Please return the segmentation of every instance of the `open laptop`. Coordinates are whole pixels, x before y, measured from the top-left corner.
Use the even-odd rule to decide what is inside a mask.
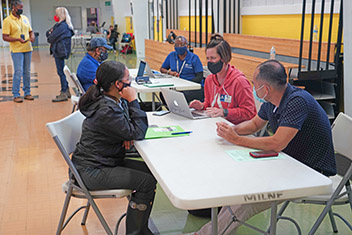
[[[192,119],[197,119],[208,118],[210,117],[206,115],[204,111],[198,111],[194,110],[192,111],[189,107],[185,97],[183,93],[168,89],[162,89],[162,93],[165,99],[165,100],[170,112]]]
[[[147,62],[141,60],[140,64],[144,64],[146,73],[150,78],[170,78],[173,76],[166,74],[158,73],[154,73],[151,69]]]
[[[136,78],[135,79],[137,83],[137,84],[141,85],[147,83],[151,83],[149,77],[150,76],[144,76],[144,72],[146,67],[146,62],[142,63],[142,60],[141,63],[140,63]]]

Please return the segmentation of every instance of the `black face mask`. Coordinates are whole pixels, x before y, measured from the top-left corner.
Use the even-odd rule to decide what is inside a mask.
[[[17,9],[16,15],[17,14],[19,16],[23,13],[23,9]]]
[[[124,88],[132,86],[131,85],[131,83],[126,83],[122,82],[123,84],[123,85],[122,89],[118,89],[120,88],[117,89],[121,92]]]
[[[108,57],[108,52],[107,51],[103,52],[103,50],[100,50],[100,54],[101,52],[100,57],[100,62],[105,61]]]
[[[209,62],[208,61],[207,66],[209,70],[212,74],[216,74],[220,72],[221,71],[223,66],[223,63],[220,59],[220,61],[213,63],[215,62]]]

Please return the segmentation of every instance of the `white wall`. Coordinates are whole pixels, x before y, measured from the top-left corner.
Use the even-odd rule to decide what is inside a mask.
[[[148,38],[148,31],[149,27],[148,22],[148,11],[145,9],[148,9],[148,1],[134,0],[132,0],[133,8],[133,23],[135,39],[136,51],[137,57],[141,59],[144,59],[145,55],[145,45],[144,40]]]
[[[53,0],[26,0],[30,2],[31,13],[32,23],[32,27],[34,32],[39,32],[39,44],[46,44],[46,38],[45,34],[48,29],[55,23],[53,19],[55,7],[60,6],[70,6],[81,7],[82,17],[82,24],[83,28],[78,30],[85,32],[87,20],[86,11],[87,8],[100,8],[101,12],[100,17],[100,24],[106,21],[105,29],[107,29],[110,24],[110,19],[113,14],[112,6],[109,8],[105,7],[105,0],[59,0],[61,1]]]
[[[270,15],[291,14],[302,14],[302,0],[241,0],[241,15]],[[330,4],[331,0],[325,0],[325,7],[324,11],[327,13],[330,12]],[[311,1],[307,0],[306,13],[310,13],[312,8],[311,7]],[[334,11],[335,13],[340,12],[338,8],[339,4],[340,0],[335,0],[335,6]],[[315,12],[321,12],[321,6],[320,1],[318,1],[315,8]]]
[[[344,112],[350,116],[352,117],[352,96],[349,94],[352,90],[352,35],[352,14],[351,16],[352,8],[352,1],[344,1],[344,19],[343,17],[344,25],[344,79]]]
[[[118,30],[120,34],[121,35],[127,31],[126,28],[126,22],[125,17],[130,17],[131,15],[131,13],[130,0],[111,0],[112,2],[113,9],[115,21],[116,24],[118,24]],[[141,1],[148,1],[146,0],[138,0]],[[146,9],[145,9],[146,11],[148,10]]]

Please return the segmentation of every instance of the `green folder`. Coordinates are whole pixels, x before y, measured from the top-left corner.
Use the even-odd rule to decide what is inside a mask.
[[[172,83],[153,83],[149,84],[145,84],[143,85],[149,88],[161,87],[174,86],[174,84]]]
[[[163,127],[149,127],[147,130],[145,137],[145,139],[165,138],[172,137],[176,137],[189,135],[188,133],[186,134],[182,134],[172,135],[172,133],[179,132],[184,132],[184,129],[179,126],[167,126]]]

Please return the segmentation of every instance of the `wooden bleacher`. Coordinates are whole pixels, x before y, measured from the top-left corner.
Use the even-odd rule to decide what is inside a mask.
[[[225,40],[229,43],[232,48],[236,48],[254,51],[269,53],[272,46],[275,46],[276,54],[286,56],[299,58],[300,40],[292,39],[288,39],[267,37],[246,35],[238,34],[234,34],[224,33],[223,36]],[[309,55],[309,41],[303,41],[303,49],[302,58],[308,59]],[[327,51],[328,43],[322,41],[321,61],[326,61],[327,55]],[[187,31],[167,29],[167,36],[172,30],[177,36],[181,35],[189,39],[189,32]],[[329,61],[332,62],[334,61],[336,43],[331,43],[330,46]],[[313,42],[312,55],[312,59],[316,60],[318,56],[317,52],[318,50],[318,42]],[[206,34],[202,32],[202,43],[205,44],[205,40]],[[191,32],[191,42],[194,42],[195,36],[194,32]],[[197,35],[197,43],[200,43],[199,33]],[[208,39],[212,35],[208,32]]]
[[[174,46],[166,42],[160,42],[152,40],[145,39],[145,59],[149,65],[152,69],[159,70],[162,64],[169,53],[174,50]],[[234,66],[244,73],[248,80],[252,80],[253,74],[255,69],[258,65],[267,60],[262,58],[254,57],[233,53],[232,54],[232,59],[230,64]],[[207,65],[206,55],[205,52],[205,48],[194,48],[194,53],[198,55],[204,67]],[[287,63],[283,62],[284,67],[285,67],[288,73],[289,69],[299,67],[295,64]]]

